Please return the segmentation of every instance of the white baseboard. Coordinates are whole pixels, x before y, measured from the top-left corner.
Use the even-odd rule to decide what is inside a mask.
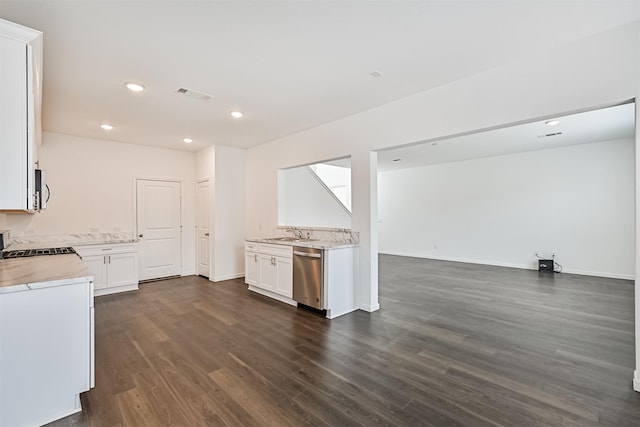
[[[635,276],[633,275],[620,274],[616,273],[597,272],[581,270],[567,269],[563,269],[562,272],[570,274],[574,274],[581,275],[598,277],[618,279],[631,280],[635,280]]]
[[[237,273],[233,274],[220,276],[216,276],[212,278],[210,278],[210,281],[217,282],[228,280],[230,280],[244,277],[246,275],[243,273]]]
[[[193,270],[185,270],[180,273],[181,276],[188,276],[197,275],[197,273],[195,269]]]
[[[297,302],[291,299],[275,293],[259,288],[250,285],[249,284],[248,289],[252,291],[279,301],[297,307]]]
[[[44,425],[58,420],[69,416],[82,411],[82,407],[81,406],[79,407],[75,407],[71,409],[67,409],[60,412],[56,414],[41,420],[33,425]]]
[[[333,319],[349,313],[351,313],[359,309],[358,307],[354,307],[349,309],[338,311],[327,309],[327,313],[326,317],[329,319]]]
[[[634,372],[633,384],[633,388],[636,392],[640,392],[640,371],[636,370]]]
[[[364,304],[359,304],[359,309],[365,311],[369,312],[373,312],[378,310],[381,308],[380,307],[379,303],[377,303],[372,305]]]
[[[400,256],[447,261],[504,267],[532,270],[537,270],[537,266],[533,266],[528,264],[506,263],[494,261],[452,257],[445,257],[412,253],[399,252],[395,251],[379,251],[379,254]],[[589,271],[570,269],[563,269],[562,272],[570,274],[609,278],[629,280],[635,280],[635,276],[631,275],[614,273]]]
[[[93,292],[95,297],[123,292],[136,291],[139,289],[138,282],[133,284],[126,285],[115,287],[98,289]]]

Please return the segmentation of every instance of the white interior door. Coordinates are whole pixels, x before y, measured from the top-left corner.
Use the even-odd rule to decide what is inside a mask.
[[[136,185],[137,229],[140,240],[139,261],[140,280],[147,280],[179,275],[181,271],[181,217],[180,213],[181,199],[181,183],[175,181],[137,180]]]
[[[197,245],[197,274],[209,278],[210,276],[210,241],[209,218],[210,203],[209,186],[209,181],[201,181],[197,183],[197,221],[196,225]]]

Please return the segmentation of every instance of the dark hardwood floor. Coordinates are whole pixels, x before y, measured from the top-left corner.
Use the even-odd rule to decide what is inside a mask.
[[[640,426],[640,393],[633,392],[631,384],[634,366],[633,284],[629,281],[597,278],[390,256],[380,256],[380,311],[373,313],[357,312],[329,321],[311,312],[298,309],[249,292],[241,279],[214,284],[196,276],[145,284],[138,292],[96,298],[96,388],[82,395],[83,412],[52,424],[58,426],[300,426],[396,425],[401,426]]]

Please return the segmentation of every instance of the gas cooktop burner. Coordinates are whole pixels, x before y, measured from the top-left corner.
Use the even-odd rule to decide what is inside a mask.
[[[37,249],[19,250],[7,251],[0,253],[0,258],[4,259],[17,258],[30,257],[50,255],[73,254],[77,252],[71,247],[61,247],[57,248],[49,248]]]

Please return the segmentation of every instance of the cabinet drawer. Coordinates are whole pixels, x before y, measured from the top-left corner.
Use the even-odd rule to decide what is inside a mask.
[[[258,246],[260,246],[259,252],[265,254],[280,256],[288,258],[292,258],[292,246],[287,245],[269,244],[262,243]]]
[[[74,246],[74,248],[80,256],[107,255],[113,253],[127,253],[136,252],[137,248],[135,243],[128,243],[126,244],[112,244],[90,245],[84,245]]]
[[[259,243],[251,242],[247,242],[246,240],[245,245],[245,251],[250,252],[258,252],[259,250]]]

